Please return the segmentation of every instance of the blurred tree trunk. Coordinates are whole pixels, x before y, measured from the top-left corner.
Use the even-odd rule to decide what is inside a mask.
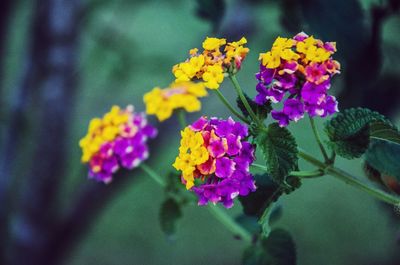
[[[7,232],[7,219],[8,209],[6,201],[8,196],[7,191],[8,191],[9,183],[8,179],[10,176],[5,174],[8,170],[6,169],[7,162],[2,155],[10,152],[1,152],[0,155],[0,202],[2,202],[0,205],[0,236],[0,257],[0,263],[4,258],[4,249],[6,237],[4,236]],[[14,5],[14,1],[10,0],[4,0],[0,2],[0,58],[4,58],[7,36],[8,28],[11,17],[12,12]],[[4,112],[4,103],[3,99],[4,97],[3,90],[4,70],[4,59],[2,62],[0,59],[0,120],[5,121]],[[6,145],[6,139],[4,138],[0,140],[3,144],[2,146]],[[1,151],[5,149],[3,146]],[[1,133],[0,136],[4,136]]]
[[[66,156],[65,148],[70,116],[76,92],[77,66],[78,22],[79,4],[80,0],[36,0],[33,22],[30,53],[28,59],[24,80],[20,89],[31,95],[35,92],[40,108],[37,122],[35,122],[36,129],[31,141],[35,143],[31,167],[24,177],[16,216],[14,220],[11,238],[12,242],[9,264],[21,265],[30,264],[40,264],[38,253],[45,247],[56,218],[57,208],[57,197],[60,182],[64,179]]]

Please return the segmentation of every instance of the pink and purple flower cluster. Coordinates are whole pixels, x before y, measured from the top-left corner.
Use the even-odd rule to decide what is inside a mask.
[[[223,120],[216,118],[209,118],[202,117],[182,132],[180,152],[174,164],[175,169],[182,171],[182,180],[186,185],[187,188],[193,190],[197,195],[199,199],[199,205],[204,205],[209,202],[216,203],[221,202],[225,207],[229,208],[233,206],[233,199],[239,195],[243,197],[256,190],[254,178],[249,172],[249,168],[255,159],[253,146],[246,139],[248,135],[248,128],[240,123],[234,121],[231,117],[227,120]]]
[[[149,154],[147,143],[148,138],[154,138],[157,134],[157,130],[152,126],[148,124],[144,113],[137,113],[133,112],[133,106],[129,106],[123,110],[118,107],[114,106],[109,113],[105,114],[103,119],[96,118],[91,121],[88,134],[79,142],[83,151],[82,162],[89,162],[89,177],[101,182],[108,183],[112,181],[112,176],[120,167],[130,169],[137,167],[140,163],[148,158]]]
[[[337,102],[334,96],[328,95],[328,91],[331,85],[331,78],[336,74],[340,73],[340,64],[331,58],[336,50],[336,45],[332,42],[323,42],[303,33],[299,33],[292,39],[282,38],[278,37],[270,51],[260,55],[260,72],[255,75],[258,81],[256,89],[259,92],[255,99],[256,103],[261,105],[267,102],[278,103],[283,101],[283,110],[274,110],[270,113],[274,119],[278,121],[280,126],[287,126],[290,121],[299,121],[307,112],[310,117],[318,116],[323,117],[333,114],[338,111]]]

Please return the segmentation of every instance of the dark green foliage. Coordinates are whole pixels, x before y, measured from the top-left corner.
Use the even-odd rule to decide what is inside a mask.
[[[368,33],[367,26],[364,21],[364,12],[359,1],[355,0],[337,0],[333,1],[319,0],[298,0],[303,17],[306,23],[309,27],[309,32],[316,35],[314,36],[322,39],[325,41],[335,41],[341,45],[338,50],[339,56],[346,58],[352,58],[355,56],[359,55],[368,39]]]
[[[249,195],[242,197],[240,195],[239,200],[243,206],[243,210],[246,215],[260,217],[263,213],[265,209],[272,203],[278,199],[283,192],[279,187],[279,185],[274,182],[268,174],[261,175],[255,175],[257,190]]]
[[[207,20],[211,23],[213,28],[213,32],[217,32],[223,17],[225,13],[225,1],[223,0],[196,0],[197,4],[196,13],[199,17],[205,20]]]
[[[383,174],[388,175],[395,177],[400,182],[400,144],[393,142],[385,140],[379,140],[375,139],[372,140],[369,148],[366,153],[365,158],[368,164],[378,171]]]
[[[387,140],[396,143],[400,144],[400,134],[396,127],[395,127],[390,123],[377,121],[379,122],[374,122],[370,124],[369,128],[370,132],[370,138],[372,139],[383,140]]]
[[[250,106],[253,111],[257,116],[260,120],[265,120],[270,112],[271,112],[272,108],[270,103],[267,103],[263,105],[259,105],[254,101],[246,94],[244,94]],[[242,112],[245,117],[249,117],[249,114],[239,96],[236,100],[237,105]]]
[[[235,218],[235,221],[238,223],[250,233],[253,234],[259,234],[261,231],[261,227],[259,223],[258,222],[258,218],[254,217],[255,216],[250,216],[243,214],[241,214]]]
[[[159,216],[160,223],[162,231],[168,236],[172,236],[175,234],[177,221],[182,217],[181,207],[180,206],[176,200],[172,198],[167,198],[163,203],[161,206]]]
[[[298,153],[296,141],[288,129],[279,127],[278,123],[274,123],[269,125],[267,129],[259,132],[255,139],[258,147],[261,148],[268,169],[268,173],[276,183],[283,184],[281,183],[286,183],[286,179],[290,172],[296,170],[298,167]]]
[[[339,113],[333,118],[325,124],[325,130],[330,140],[329,145],[338,155],[350,159],[360,157],[367,149],[369,144],[370,130],[370,124],[377,121],[386,124],[390,127],[393,127],[390,122],[383,115],[365,108],[352,108]],[[376,126],[378,136],[380,127]]]
[[[251,246],[244,251],[243,260],[244,265],[296,265],[296,249],[295,244],[290,234],[286,231],[282,229],[276,229],[271,232],[267,238],[262,238],[259,243],[255,246]]]

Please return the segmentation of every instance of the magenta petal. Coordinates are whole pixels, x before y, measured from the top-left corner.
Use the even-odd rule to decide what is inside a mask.
[[[225,154],[226,150],[226,149],[222,140],[223,139],[210,139],[210,143],[208,147],[207,148],[212,157],[219,158],[217,157],[221,157]]]
[[[221,157],[223,158],[218,158],[216,161],[216,168],[215,175],[219,177],[220,178],[227,178],[231,176],[235,169],[235,162],[230,159],[226,157]]]
[[[278,121],[280,127],[286,127],[289,123],[289,119],[287,115],[281,111],[277,111],[273,110],[271,113],[272,118]]]
[[[227,143],[228,147],[227,154],[231,156],[238,154],[240,150],[242,147],[242,145],[240,141],[240,138],[233,134],[229,134],[226,138],[227,139]]]
[[[201,117],[191,125],[190,126],[191,129],[195,131],[199,131],[203,129],[206,125],[208,121],[207,120],[203,115],[202,117]]]

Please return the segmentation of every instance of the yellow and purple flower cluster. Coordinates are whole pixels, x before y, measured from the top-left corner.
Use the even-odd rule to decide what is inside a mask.
[[[193,112],[201,110],[201,103],[198,98],[207,96],[207,91],[203,83],[200,82],[196,83],[189,81],[173,82],[168,88],[162,89],[158,87],[149,92],[144,95],[144,101],[146,105],[146,113],[150,115],[156,115],[159,121],[163,121],[171,117],[175,109],[181,108],[188,112]]]
[[[249,50],[248,48],[243,46],[248,42],[243,36],[239,41],[235,42],[226,43],[226,39],[214,38],[207,37],[203,44],[203,52],[199,53],[197,47],[189,51],[190,57],[185,61],[174,66],[172,71],[177,81],[202,80],[207,88],[213,89],[217,89],[223,81],[225,73],[239,70],[242,62],[245,58]]]
[[[200,119],[184,129],[181,133],[182,137],[178,155],[173,166],[178,170],[182,172],[181,178],[187,189],[193,190],[199,198],[199,205],[204,205],[209,202],[216,203],[221,202],[225,207],[229,208],[233,206],[233,199],[239,195],[245,196],[256,189],[255,182],[248,169],[255,159],[253,146],[245,140],[248,135],[248,128],[240,123],[235,121],[231,118],[224,120],[213,118],[200,117]]]
[[[120,167],[131,169],[136,167],[143,161],[148,158],[149,154],[147,144],[147,139],[155,137],[157,133],[156,129],[147,123],[146,116],[142,113],[135,113],[132,105],[125,109],[121,109],[117,106],[113,106],[110,111],[101,118],[95,118],[90,121],[87,135],[80,140],[79,144],[82,149],[82,163],[89,163],[89,177],[108,184],[112,179],[112,174],[116,172]]]
[[[303,117],[304,113],[308,113],[311,117],[317,116],[324,117],[332,114],[338,111],[336,98],[327,92],[330,87],[332,75],[340,73],[340,64],[331,57],[336,51],[336,44],[332,42],[324,42],[302,32],[298,34],[292,39],[278,37],[273,44],[271,51],[260,54],[260,72],[255,75],[258,80],[257,88],[258,94],[255,99],[256,103],[261,105],[269,101],[273,103],[277,103],[283,101],[283,109],[280,111],[274,110],[271,114],[273,118],[279,122],[280,126],[287,126],[290,121],[297,121]],[[288,93],[288,97],[284,96]]]

